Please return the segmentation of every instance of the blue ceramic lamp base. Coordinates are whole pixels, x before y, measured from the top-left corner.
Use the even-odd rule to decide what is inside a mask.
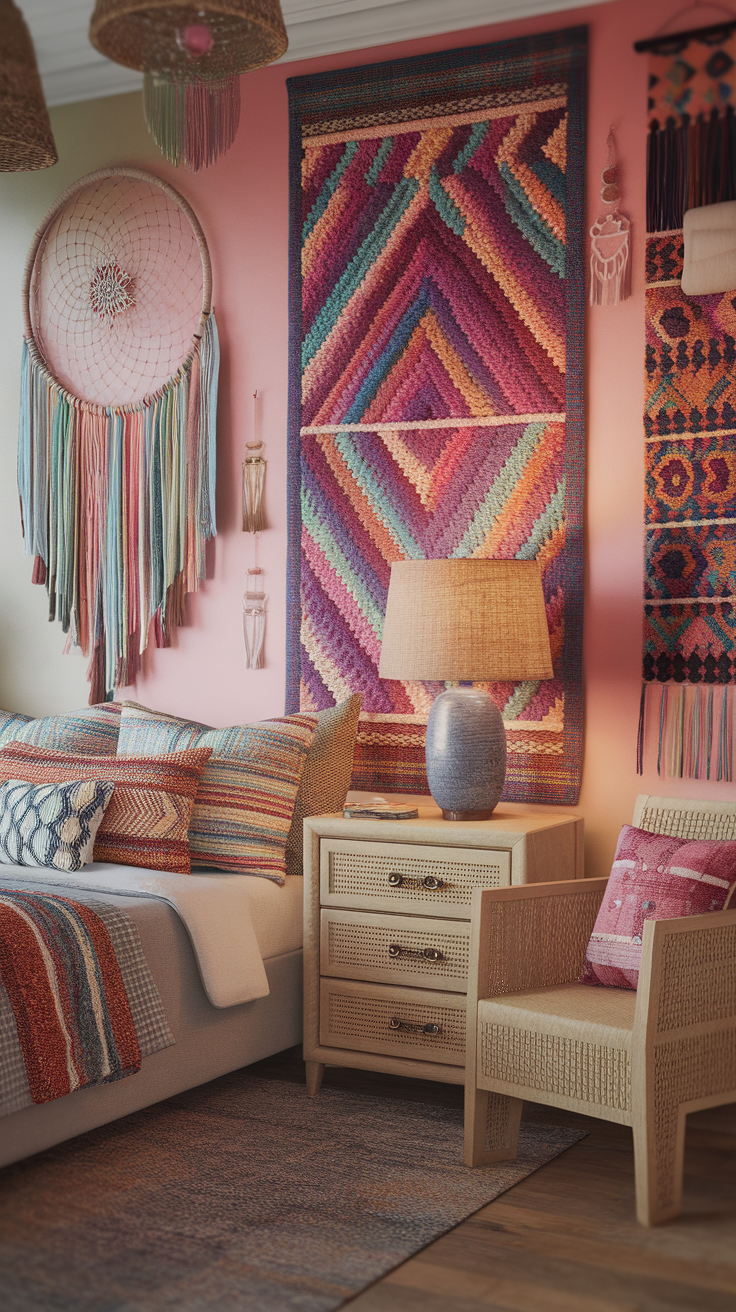
[[[504,724],[500,711],[486,691],[472,687],[454,687],[440,694],[432,706],[427,727],[426,744],[426,767],[430,793],[447,820],[482,820],[490,817],[502,794],[506,770],[506,740]]]

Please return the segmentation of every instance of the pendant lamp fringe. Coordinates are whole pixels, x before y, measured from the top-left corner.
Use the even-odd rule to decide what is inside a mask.
[[[144,77],[144,112],[148,129],[165,157],[175,166],[184,166],[195,172],[211,165],[230,148],[238,130],[241,105],[239,77],[212,83],[174,81],[161,74],[146,73]]]
[[[725,684],[718,690],[711,685],[688,685],[645,683],[642,690],[637,747],[637,773],[643,774],[648,727],[656,713],[657,735],[657,773],[660,777],[729,780],[733,779],[733,694]]]
[[[169,645],[171,630],[183,621],[185,592],[196,591],[205,574],[205,542],[215,534],[215,426],[219,348],[214,313],[205,318],[199,345],[164,388],[132,406],[100,407],[78,400],[52,379],[33,341],[23,339],[18,479],[26,554],[35,557],[33,579],[47,585],[50,619],[58,619],[73,644],[90,658],[91,703],[111,698],[116,687],[134,683],[152,624],[156,645]]]

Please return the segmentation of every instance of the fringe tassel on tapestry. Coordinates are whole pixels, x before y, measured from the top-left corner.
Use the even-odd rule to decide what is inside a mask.
[[[131,407],[102,407],[86,404],[66,391],[49,374],[32,341],[23,340],[18,478],[26,553],[35,557],[34,581],[47,583],[50,620],[58,619],[74,645],[90,658],[91,703],[111,698],[115,687],[134,683],[153,623],[155,645],[169,646],[171,630],[183,620],[184,593],[196,591],[205,574],[205,542],[215,531],[215,465],[214,418],[216,412],[219,345],[213,313],[204,324],[200,345],[169,383],[154,395]]]
[[[722,25],[640,41],[636,49],[649,51],[649,130],[647,163],[646,332],[645,393],[646,506],[643,670],[645,685],[640,714],[636,767],[643,774],[647,741],[657,738],[657,772],[668,777],[731,781],[733,777],[733,688],[736,681],[736,533],[736,484],[733,473],[736,390],[733,318],[736,290],[688,296],[683,293],[683,217],[686,210],[736,198],[736,20]]]
[[[733,778],[733,730],[734,696],[727,686],[691,686],[683,684],[643,685],[637,751],[637,773],[642,774],[646,722],[650,718],[657,727],[657,773],[660,777],[701,779],[731,782]]]

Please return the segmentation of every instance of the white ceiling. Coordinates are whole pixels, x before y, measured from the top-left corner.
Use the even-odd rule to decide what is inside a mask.
[[[281,63],[340,51],[355,50],[431,34],[438,34],[538,14],[574,9],[589,3],[603,3],[607,0],[448,0],[362,0],[281,0],[289,38],[289,49]],[[134,90],[141,85],[140,75],[102,58],[91,46],[86,35],[94,0],[16,0],[27,19],[34,41],[47,104],[56,105]]]

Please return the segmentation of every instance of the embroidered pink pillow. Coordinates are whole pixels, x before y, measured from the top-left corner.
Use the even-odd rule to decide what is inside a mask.
[[[611,874],[587,949],[582,983],[637,990],[644,921],[674,918],[727,909],[736,887],[736,841],[707,840],[693,841],[651,833],[625,824],[620,833]]]

